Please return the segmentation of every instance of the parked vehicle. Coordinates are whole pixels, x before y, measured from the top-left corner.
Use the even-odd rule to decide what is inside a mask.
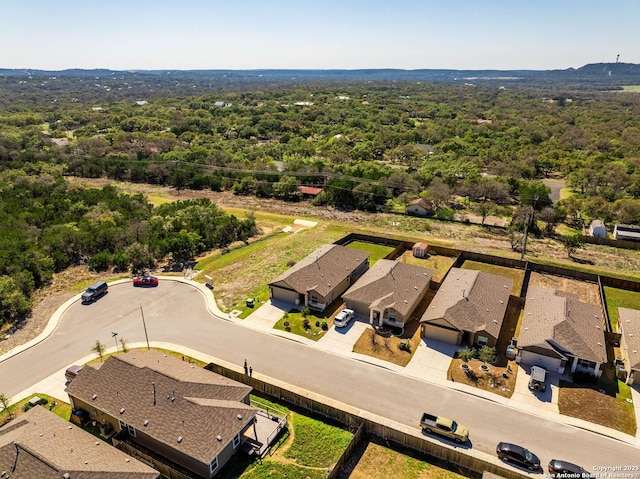
[[[77,365],[73,365],[68,368],[65,372],[65,377],[68,381],[72,381],[83,368],[83,366]]]
[[[83,303],[90,303],[95,301],[105,294],[107,293],[108,287],[107,283],[103,281],[100,281],[93,284],[87,288],[87,290],[83,293],[81,298]]]
[[[538,457],[527,449],[521,446],[505,442],[501,442],[497,445],[496,452],[499,458],[500,459],[505,462],[511,462],[527,468],[532,471],[537,471],[540,467],[540,461]]]
[[[560,460],[552,459],[548,465],[548,471],[555,479],[589,479],[594,477],[593,475],[583,468],[575,464]]]
[[[435,433],[452,439],[457,443],[463,443],[468,441],[469,437],[469,430],[464,426],[459,424],[454,420],[425,413],[423,413],[420,423],[422,430],[428,434]]]
[[[544,368],[537,366],[532,366],[531,371],[528,389],[532,390],[544,392],[546,389],[546,380],[547,372]]]
[[[146,275],[142,276],[134,277],[133,282],[134,287],[141,286],[157,286],[158,284],[158,278],[149,275]]]
[[[334,319],[334,325],[337,327],[344,327],[348,325],[351,320],[355,317],[355,311],[348,309],[344,309],[338,313]]]

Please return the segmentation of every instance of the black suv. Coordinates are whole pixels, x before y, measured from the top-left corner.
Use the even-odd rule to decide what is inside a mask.
[[[553,459],[549,462],[548,471],[555,479],[588,479],[594,477],[587,471],[583,468],[575,464],[560,460]]]
[[[540,467],[540,461],[538,457],[525,448],[517,445],[503,442],[500,442],[496,448],[496,452],[499,458],[505,462],[512,462],[525,467],[532,471],[537,471]]]

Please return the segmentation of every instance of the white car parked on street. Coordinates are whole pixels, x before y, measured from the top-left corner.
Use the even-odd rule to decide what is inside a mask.
[[[350,309],[344,309],[338,313],[334,319],[334,325],[341,328],[347,326],[351,320],[355,317],[355,312]]]

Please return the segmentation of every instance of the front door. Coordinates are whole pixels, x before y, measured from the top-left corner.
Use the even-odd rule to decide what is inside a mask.
[[[376,326],[376,325],[380,326],[380,312],[378,311],[374,311],[373,314],[373,325]]]

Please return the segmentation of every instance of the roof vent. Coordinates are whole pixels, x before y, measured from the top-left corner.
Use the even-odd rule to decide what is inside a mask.
[[[629,333],[629,337],[633,337],[633,333]]]
[[[415,288],[413,289],[418,290],[418,287],[416,286],[413,287]]]
[[[62,477],[64,478],[62,479],[70,479],[71,476],[70,475],[68,472],[65,472]],[[0,477],[5,477],[6,471],[3,471]]]
[[[143,425],[146,427],[147,426],[149,422],[148,420],[144,420]]]
[[[504,301],[502,300],[498,301],[501,303],[499,304],[504,304]]]
[[[626,323],[630,323],[630,320],[628,319],[627,318]]]
[[[238,420],[242,420],[242,416],[243,415],[239,414],[236,416]]]
[[[632,352],[633,354],[637,354],[637,350],[633,350]]]
[[[183,438],[184,437],[180,436],[177,438],[177,442],[180,443],[182,442]]]
[[[597,344],[598,346],[602,346],[602,343],[598,342]]]
[[[596,327],[599,331],[601,329],[599,325],[596,325]]]
[[[215,438],[219,441],[222,441],[222,437],[219,435]]]
[[[404,300],[404,303],[407,304],[408,304],[408,300]]]
[[[175,401],[175,397],[171,397],[171,401],[174,402]]]
[[[127,462],[130,462],[130,458],[126,458],[125,461],[125,462],[129,463]]]
[[[496,324],[498,324],[498,321],[494,319],[493,322]]]
[[[88,463],[88,461],[84,461],[84,464],[87,465]]]
[[[100,443],[97,441],[95,443],[96,446],[99,446]]]
[[[530,329],[527,327],[524,328],[526,332],[527,331]]]
[[[120,414],[124,414],[125,410],[125,408],[121,408],[120,410]]]
[[[72,426],[68,426],[69,431],[70,430],[73,429]]]
[[[92,396],[92,400],[96,400],[97,396],[97,394],[95,394]]]

